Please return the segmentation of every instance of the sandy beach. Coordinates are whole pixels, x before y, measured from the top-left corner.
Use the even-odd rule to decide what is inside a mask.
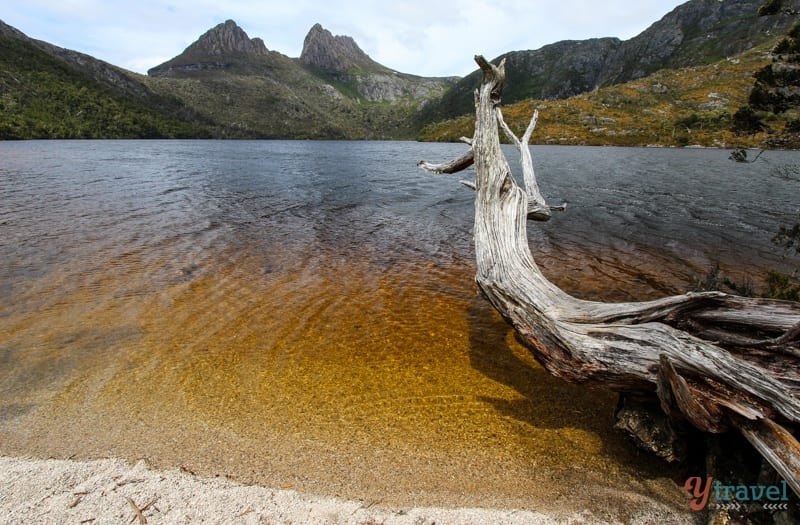
[[[47,460],[0,457],[0,523],[89,523],[93,524],[116,523],[225,523],[398,524],[475,524],[642,523],[694,523],[692,514],[678,512],[655,502],[623,521],[596,514],[590,511],[565,513],[502,509],[420,507],[386,507],[363,501],[311,496],[292,490],[279,490],[236,483],[224,478],[202,478],[187,472],[151,470],[143,460],[133,465],[121,460],[111,459],[92,461]]]

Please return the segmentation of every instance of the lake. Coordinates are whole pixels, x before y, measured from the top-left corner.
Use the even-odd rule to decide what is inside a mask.
[[[416,168],[417,160],[442,161],[463,153],[464,145],[395,142],[239,141],[35,141],[0,144],[0,454],[85,458],[120,457],[277,487],[399,505],[420,504],[521,507],[542,510],[590,509],[613,516],[655,503],[678,508],[684,504],[679,471],[641,453],[613,427],[614,394],[562,383],[546,374],[515,339],[511,330],[476,291],[472,239],[473,193],[457,182],[473,174],[432,175]],[[776,176],[776,169],[800,164],[797,152],[767,152],[754,164],[733,163],[725,150],[532,147],[539,184],[550,204],[569,203],[546,224],[528,224],[533,255],[547,276],[570,293],[603,301],[648,299],[686,291],[716,263],[733,280],[750,280],[758,287],[766,270],[796,267],[769,241],[780,225],[797,221],[797,182]],[[516,152],[505,149],[513,167]]]

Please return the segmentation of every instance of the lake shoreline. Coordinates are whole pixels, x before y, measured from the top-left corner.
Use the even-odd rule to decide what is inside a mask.
[[[347,523],[415,524],[420,523],[482,524],[573,523],[613,523],[619,520],[587,510],[579,512],[541,512],[518,509],[422,507],[389,507],[371,502],[309,495],[292,490],[243,485],[221,477],[203,478],[184,471],[152,471],[143,460],[133,464],[117,459],[86,461],[20,458],[0,456],[0,523],[33,518],[39,523],[120,523],[137,518],[165,523],[187,523],[191,522],[220,523],[239,520],[243,523]],[[679,512],[653,500],[651,505],[628,515],[628,523],[694,523],[697,514]]]

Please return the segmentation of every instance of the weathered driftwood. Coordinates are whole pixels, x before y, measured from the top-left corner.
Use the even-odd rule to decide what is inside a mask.
[[[733,296],[718,292],[692,293],[639,303],[606,303],[580,300],[567,294],[546,279],[533,260],[526,232],[527,219],[548,220],[551,210],[537,188],[528,143],[536,123],[536,113],[521,140],[505,124],[498,106],[505,76],[503,62],[496,66],[477,56],[485,80],[476,92],[476,125],[469,152],[454,162],[440,165],[423,162],[419,165],[434,172],[453,173],[474,163],[476,175],[475,224],[474,231],[478,286],[549,372],[568,381],[601,385],[623,392],[655,392],[665,413],[672,419],[687,421],[704,432],[720,433],[731,428],[739,429],[768,462],[784,477],[796,493],[800,494],[800,445],[790,431],[800,420],[800,303]],[[500,147],[498,126],[521,151],[525,190],[517,185]]]

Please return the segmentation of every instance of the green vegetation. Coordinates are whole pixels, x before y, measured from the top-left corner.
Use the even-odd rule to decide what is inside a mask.
[[[202,124],[178,117],[177,113],[183,109],[177,101],[154,97],[137,100],[99,82],[27,41],[7,36],[0,32],[0,139],[69,138],[130,138],[201,137],[211,135]]]
[[[346,96],[334,86],[328,85],[327,91],[316,77],[292,63],[290,59],[284,57],[273,63],[268,75],[200,74],[187,78],[172,78],[142,77],[141,81],[156,93],[177,96],[187,107],[201,108],[207,118],[227,125],[214,130],[215,136],[226,138],[360,139],[382,139],[413,138],[416,132],[410,118],[415,108],[413,101],[391,103],[371,102]]]
[[[546,144],[642,146],[650,145],[669,146],[764,147],[770,137],[765,129],[753,129],[751,134],[738,134],[731,129],[741,115],[736,115],[739,108],[746,104],[753,81],[753,75],[770,62],[769,50],[774,46],[773,42],[751,50],[731,59],[722,60],[711,65],[659,71],[647,77],[561,100],[527,100],[503,107],[505,119],[513,129],[524,130],[533,109],[540,109],[539,125],[532,139],[535,143]],[[468,115],[426,126],[417,138],[427,141],[457,141],[460,136],[471,136],[475,117]],[[771,124],[783,124],[794,119],[792,115],[771,116]]]
[[[714,263],[702,278],[695,277],[692,282],[691,291],[697,292],[710,291],[720,291],[748,297],[760,297],[783,300],[800,301],[800,281],[796,276],[787,274],[774,270],[769,270],[763,278],[763,286],[758,287],[749,276],[745,276],[739,281],[734,280],[723,274],[718,263]]]
[[[764,295],[771,298],[796,301],[800,301],[800,282],[796,277],[775,271],[769,271],[765,280],[767,288]]]

